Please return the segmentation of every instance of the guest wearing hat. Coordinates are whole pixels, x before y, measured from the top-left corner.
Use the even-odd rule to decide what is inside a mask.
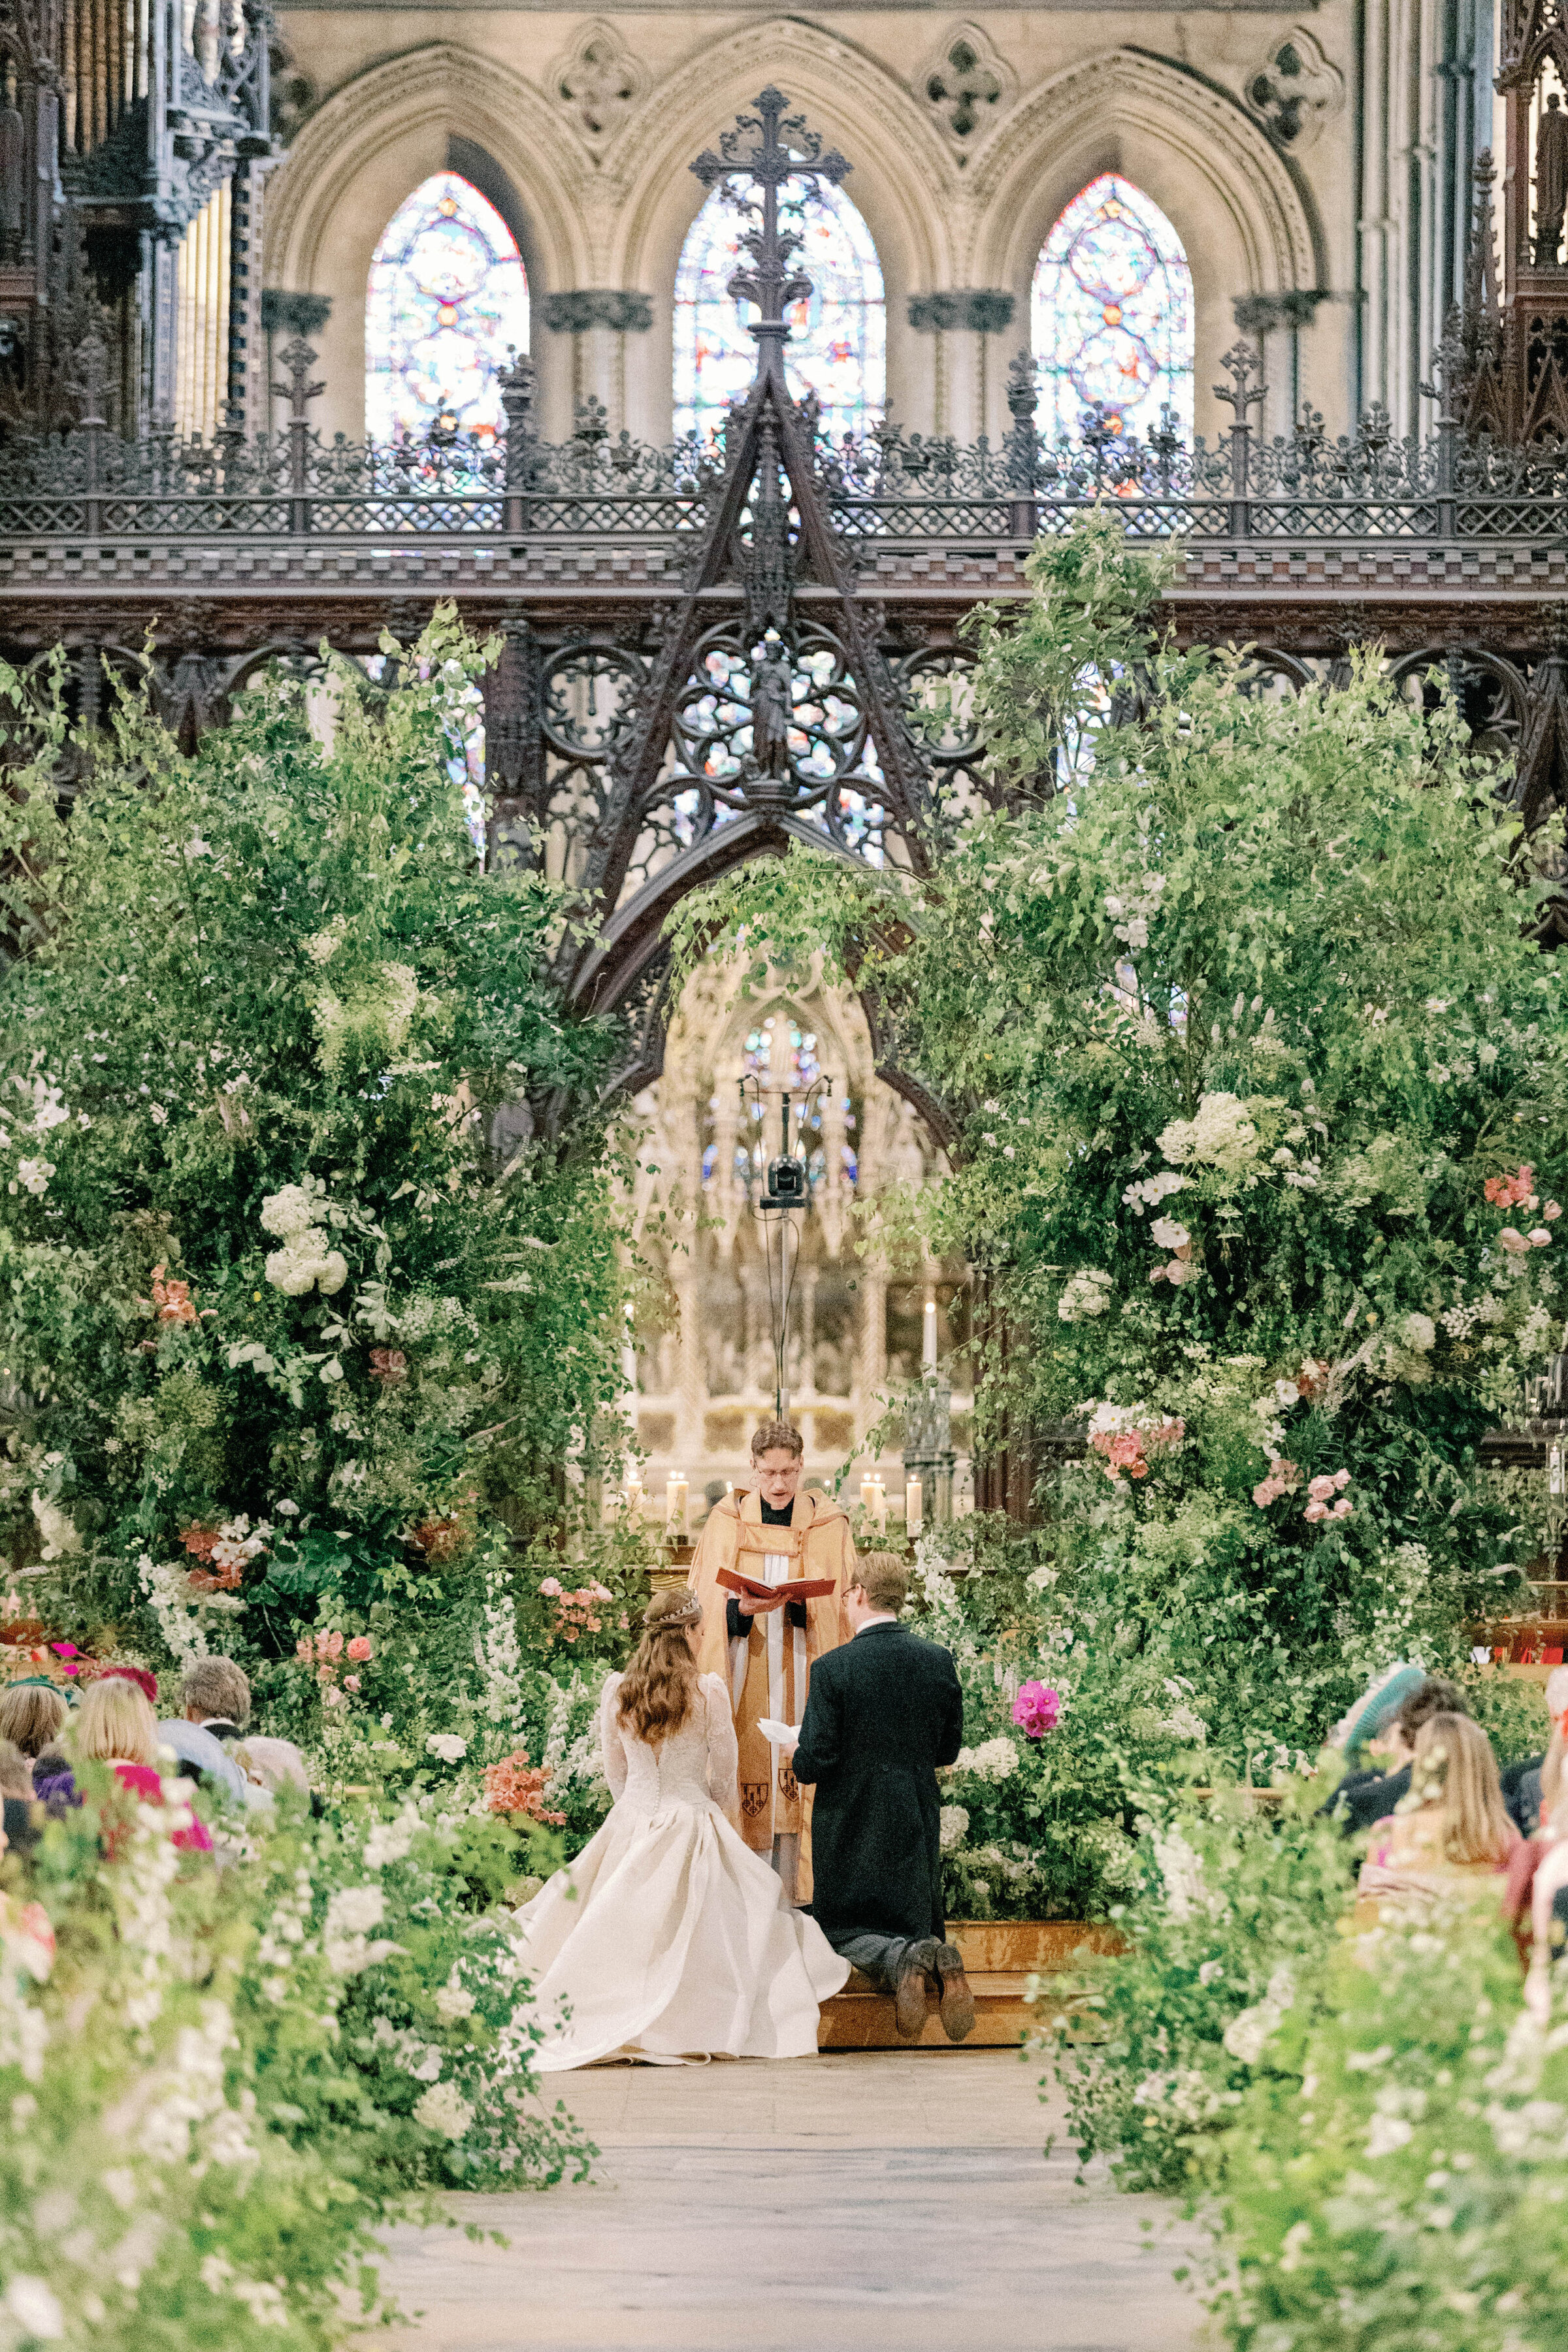
[[[1411,1788],[1411,1769],[1417,1735],[1425,1724],[1439,1714],[1467,1717],[1469,1712],[1463,1694],[1447,1679],[1427,1675],[1423,1669],[1403,1664],[1393,1669],[1368,1691],[1331,1735],[1330,1745],[1343,1747],[1356,1768],[1348,1772],[1324,1808],[1348,1834],[1363,1833],[1394,1811]],[[1360,1759],[1370,1755],[1370,1766]]]

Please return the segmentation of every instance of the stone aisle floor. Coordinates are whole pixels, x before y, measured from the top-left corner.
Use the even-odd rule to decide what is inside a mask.
[[[505,2232],[510,2246],[472,2245],[452,2231],[395,2231],[385,2280],[416,2324],[394,2340],[419,2352],[1183,2352],[1204,2342],[1201,2310],[1171,2273],[1195,2245],[1160,2200],[1075,2185],[1070,2151],[1040,2152],[1054,2116],[1038,2104],[1034,2070],[1011,2052],[846,2053],[784,2063],[598,2069],[556,2080],[569,2105],[602,2149],[594,2183],[536,2194],[454,2196],[456,2219]]]

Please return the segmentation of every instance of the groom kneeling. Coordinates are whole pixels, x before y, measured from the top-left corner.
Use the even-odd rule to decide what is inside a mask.
[[[961,2041],[974,2024],[973,2003],[958,1948],[944,1938],[937,1769],[956,1759],[962,1742],[962,1696],[952,1654],[898,1622],[908,1591],[908,1571],[893,1554],[870,1554],[861,1563],[841,1607],[853,1638],[814,1663],[808,1701],[794,1753],[795,1780],[816,1789],[813,1814],[815,1883],[812,1913],[834,1948],[880,1989],[893,1993],[899,2033],[917,2040],[926,2023],[929,1987],[935,1990],[948,2038]]]

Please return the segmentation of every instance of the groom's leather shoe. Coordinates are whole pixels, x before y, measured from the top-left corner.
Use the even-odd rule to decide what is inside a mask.
[[[936,1948],[934,1967],[940,1988],[939,2011],[944,2032],[951,2042],[959,2042],[970,2033],[975,2022],[975,2006],[958,1946],[945,1941]]]
[[[910,1943],[900,1961],[894,1986],[895,2021],[900,2038],[906,2041],[917,2041],[923,2032],[929,2012],[930,1991],[938,1957],[935,1938],[929,1937]]]

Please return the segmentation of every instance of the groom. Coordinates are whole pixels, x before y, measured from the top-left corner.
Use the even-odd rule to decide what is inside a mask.
[[[952,1654],[899,1623],[908,1593],[908,1570],[894,1554],[869,1554],[859,1564],[842,1607],[850,1642],[816,1662],[793,1761],[796,1782],[814,1787],[815,1918],[837,1951],[894,1999],[898,2032],[915,2041],[925,2028],[929,1990],[937,1994],[943,2028],[952,2041],[963,2040],[974,2025],[973,2002],[958,1948],[945,1939],[936,1769],[954,1762],[962,1743],[963,1699]]]

